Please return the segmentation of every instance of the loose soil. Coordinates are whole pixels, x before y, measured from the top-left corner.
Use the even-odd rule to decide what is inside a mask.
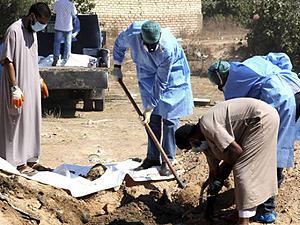
[[[221,218],[234,212],[233,181],[231,177],[216,200],[213,223],[205,218],[203,213],[197,209],[201,184],[207,179],[208,169],[204,155],[198,153],[178,151],[177,156],[178,164],[174,167],[182,172],[181,179],[185,181],[188,186],[184,189],[180,189],[175,180],[170,181],[135,183],[127,178],[119,189],[102,191],[82,198],[75,199],[67,191],[59,189],[0,171],[0,224],[11,225],[39,224],[44,225],[59,225],[63,224],[78,225],[84,224],[93,225],[107,224],[112,225],[145,225],[164,224],[183,225],[210,224],[221,225],[232,224],[224,222]],[[117,82],[110,77],[108,90],[106,90],[106,102],[104,112],[85,112],[81,110],[82,102],[78,103],[74,118],[63,115],[60,119],[50,114],[43,118],[41,163],[54,168],[63,163],[72,163],[82,165],[95,165],[89,159],[90,155],[95,154],[99,156],[98,163],[115,162],[137,157],[142,159],[146,156],[147,140],[145,131],[139,120],[138,116]],[[217,102],[224,100],[222,94],[202,76],[207,67],[211,62],[220,57],[242,59],[247,54],[242,50],[244,45],[244,33],[218,35],[218,39],[201,41],[188,39],[184,42],[184,47],[189,49],[188,55],[193,72],[192,81],[194,98],[209,98],[212,102],[206,106],[196,106],[193,115],[181,119],[181,124],[188,122],[197,122],[198,118]],[[295,146],[296,164],[294,168],[285,171],[285,181],[277,196],[278,225],[300,224],[300,198],[298,192],[300,181],[299,175],[300,145]],[[128,57],[124,67],[124,81],[137,103],[141,105],[134,69]]]

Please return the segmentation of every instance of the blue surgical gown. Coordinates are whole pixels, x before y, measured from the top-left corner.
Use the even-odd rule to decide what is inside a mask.
[[[72,34],[77,33],[77,35],[80,31],[80,21],[78,17],[76,16],[74,16],[73,19],[73,27]],[[72,41],[77,41],[77,38],[76,37],[72,37]]]
[[[131,55],[132,59],[136,66],[137,77],[143,105],[144,109],[149,108],[154,108],[153,113],[161,116],[165,119],[170,119],[179,118],[191,114],[193,109],[193,102],[190,78],[190,71],[186,57],[183,50],[168,28],[163,28],[161,31],[161,37],[159,43],[159,48],[155,51],[150,53],[145,50],[141,36],[141,26],[146,21],[140,21],[132,24],[125,30],[119,34],[115,42],[113,52],[114,62],[121,65],[124,59],[126,50],[130,48]]]
[[[224,93],[225,99],[229,99],[241,97],[251,97],[262,100],[276,108],[280,117],[280,123],[278,136],[277,153],[277,168],[284,168],[293,167],[294,161],[294,145],[296,130],[295,113],[296,115],[296,106],[294,94],[300,91],[300,81],[295,73],[291,71],[292,65],[287,55],[283,53],[270,53],[265,56],[255,56],[246,60],[241,63],[231,63],[228,79],[223,89]]]

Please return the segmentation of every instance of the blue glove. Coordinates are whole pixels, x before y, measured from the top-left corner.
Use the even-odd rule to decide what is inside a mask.
[[[121,69],[121,65],[114,65],[114,67],[112,73],[113,76],[116,80],[121,79],[123,78],[123,74]]]

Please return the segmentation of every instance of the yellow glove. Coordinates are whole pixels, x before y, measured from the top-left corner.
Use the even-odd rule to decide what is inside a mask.
[[[42,78],[40,80],[41,87],[42,97],[45,98],[49,97],[49,93],[48,88],[46,84]]]
[[[23,104],[24,100],[24,96],[22,91],[17,85],[12,87],[11,88],[12,103],[15,107],[16,108],[20,108]]]
[[[144,118],[143,119],[142,123],[144,124],[148,124],[150,121],[151,115],[153,111],[153,108],[147,108],[143,113]]]

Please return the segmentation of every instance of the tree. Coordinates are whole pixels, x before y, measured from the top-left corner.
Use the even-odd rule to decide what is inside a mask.
[[[243,25],[247,25],[251,20],[251,19],[250,15],[253,13],[254,9],[253,0],[243,1],[245,0],[203,0],[202,3],[202,8],[203,14],[205,18],[210,17],[218,17],[220,16],[229,17]]]
[[[247,36],[248,38],[248,45],[251,50],[253,54],[264,54],[273,51],[281,51],[287,53],[292,59],[294,65],[299,65],[300,43],[300,22],[299,1],[291,0],[279,0],[275,1],[267,0],[263,0],[256,3],[256,13],[259,18],[253,21],[249,26],[250,30]]]
[[[12,23],[22,16],[26,15],[31,5],[38,1],[34,0],[0,0],[0,13],[1,17],[0,30],[0,38],[4,36],[5,32],[10,24]],[[50,0],[46,1],[43,2],[50,2]]]
[[[76,0],[76,7],[79,13],[84,14],[88,14],[92,13],[92,11],[95,7],[95,1],[93,0]]]
[[[279,51],[287,53],[291,58],[296,70],[300,71],[300,12],[299,8],[300,4],[300,0],[250,0],[246,1],[242,0],[203,0],[203,13],[205,17],[214,17],[218,15],[227,16],[231,17],[234,21],[238,21],[240,24],[249,29],[247,36],[249,51],[253,54],[265,54],[269,52],[277,52]]]

